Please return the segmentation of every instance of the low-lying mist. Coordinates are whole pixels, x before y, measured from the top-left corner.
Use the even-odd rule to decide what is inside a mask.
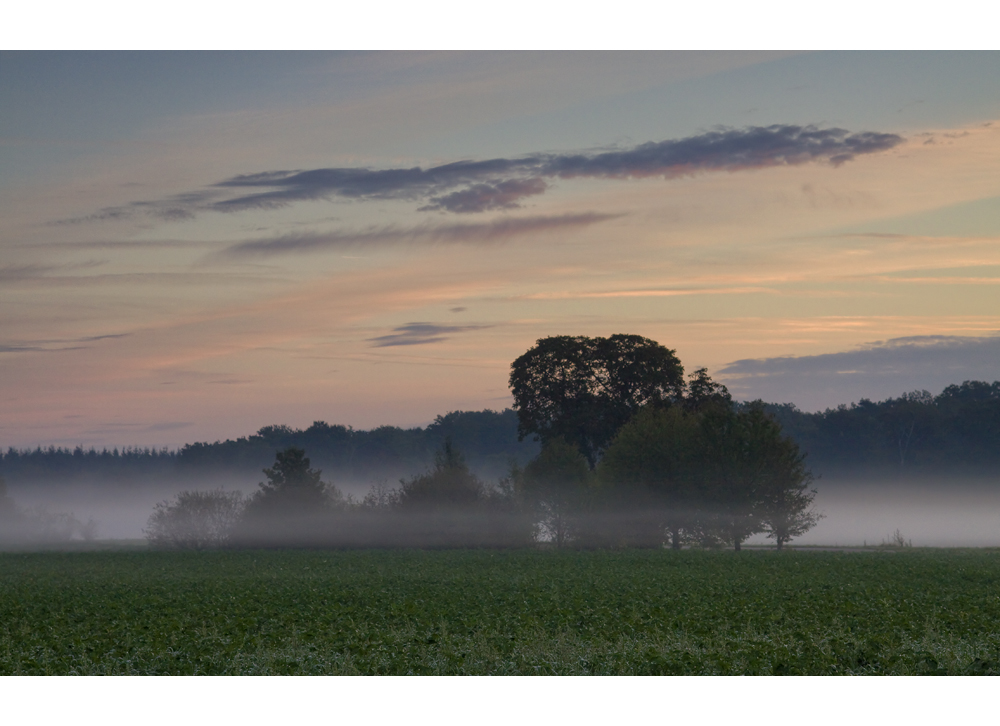
[[[792,541],[789,545],[840,546],[871,546],[889,542],[897,531],[914,547],[1000,547],[1000,479],[940,479],[932,480],[885,479],[881,480],[819,480],[814,508],[824,516],[813,529]],[[8,495],[20,511],[47,513],[52,522],[59,515],[72,514],[81,525],[93,520],[92,537],[98,540],[141,540],[156,503],[171,499],[182,491],[234,490],[250,496],[258,485],[233,478],[217,478],[154,483],[62,483],[46,486],[9,484]],[[358,502],[373,488],[370,482],[336,482],[338,489]],[[390,533],[411,515],[399,515],[380,521],[377,527]],[[456,526],[427,516],[417,529]],[[747,544],[774,545],[762,534],[748,539]],[[372,533],[360,539],[376,546],[380,539]],[[74,532],[71,538],[81,540],[81,532]],[[477,526],[471,517],[468,526]]]
[[[950,479],[819,480],[816,485],[815,509],[825,515],[813,529],[793,541],[791,545],[836,545],[845,546],[876,545],[890,541],[897,529],[914,547],[1000,547],[1000,476],[992,479]],[[760,536],[749,541],[758,544],[766,541]]]
[[[80,522],[94,521],[94,538],[100,540],[134,540],[143,538],[148,519],[157,503],[171,499],[183,491],[238,491],[248,496],[257,490],[257,484],[233,477],[214,477],[186,481],[172,480],[161,482],[76,482],[8,484],[8,496],[22,512],[54,516],[71,515]],[[337,482],[337,488],[359,500],[369,491],[372,485],[364,482]],[[81,539],[80,534],[74,534],[72,539]]]

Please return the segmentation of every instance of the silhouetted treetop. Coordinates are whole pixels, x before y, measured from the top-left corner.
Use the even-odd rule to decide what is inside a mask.
[[[264,514],[268,512],[291,513],[297,511],[305,512],[330,506],[341,501],[341,496],[334,486],[321,481],[321,471],[310,468],[310,460],[302,449],[291,447],[285,450],[277,452],[274,467],[263,469],[268,481],[259,483],[259,490],[250,501],[249,512],[253,515]]]
[[[558,336],[539,339],[535,345],[512,363],[509,384],[515,400],[514,407],[517,413],[519,439],[534,434],[544,443],[560,436],[577,447],[593,468],[601,453],[619,429],[645,405],[681,400],[684,392],[683,368],[674,351],[642,336],[618,334],[608,338],[577,336]]]
[[[719,407],[725,409],[731,408],[733,403],[732,398],[726,386],[711,379],[706,368],[702,367],[690,374],[683,401],[684,409],[690,411],[696,411],[703,410],[709,407]]]

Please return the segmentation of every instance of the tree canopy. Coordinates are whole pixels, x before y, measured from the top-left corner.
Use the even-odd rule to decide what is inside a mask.
[[[808,487],[812,480],[795,442],[782,435],[780,426],[758,403],[738,409],[709,405],[698,411],[687,411],[680,407],[644,410],[623,427],[606,452],[597,470],[604,489],[613,497],[645,509],[644,520],[656,527],[660,541],[666,533],[673,548],[679,548],[684,539],[698,542],[723,541],[738,550],[749,536],[763,531],[776,540],[779,549],[793,537],[805,533],[819,518],[811,509],[814,493]]]
[[[601,453],[621,427],[645,405],[682,400],[684,389],[683,367],[673,351],[652,340],[636,335],[617,334],[608,338],[577,336],[558,336],[539,339],[535,345],[512,363],[509,383],[515,400],[514,408],[517,413],[519,439],[535,434],[543,444],[559,436],[578,448],[593,469]]]

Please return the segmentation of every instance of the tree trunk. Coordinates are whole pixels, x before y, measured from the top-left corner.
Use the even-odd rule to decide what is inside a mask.
[[[680,550],[681,548],[680,533],[679,528],[675,527],[671,529],[671,550]]]
[[[737,552],[741,551],[741,538],[737,536],[738,537],[734,537],[734,548]]]

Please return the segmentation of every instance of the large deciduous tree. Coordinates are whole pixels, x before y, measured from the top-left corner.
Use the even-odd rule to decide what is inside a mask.
[[[604,449],[622,426],[645,405],[680,401],[684,391],[683,367],[673,351],[652,340],[640,336],[618,334],[608,338],[577,336],[558,336],[539,339],[536,345],[512,363],[509,383],[515,400],[514,407],[518,415],[520,439],[533,434],[544,444],[560,436],[578,448],[593,469]]]
[[[607,500],[621,507],[634,508],[633,527],[655,528],[644,535],[651,545],[667,538],[673,548],[679,548],[684,539],[701,543],[722,541],[739,550],[747,538],[762,531],[775,540],[779,549],[815,525],[820,516],[810,509],[815,492],[808,488],[813,479],[795,442],[782,435],[780,425],[765,412],[761,403],[745,405],[737,410],[717,397],[699,409],[690,410],[677,406],[668,409],[646,408],[624,426],[608,448],[597,470]]]

